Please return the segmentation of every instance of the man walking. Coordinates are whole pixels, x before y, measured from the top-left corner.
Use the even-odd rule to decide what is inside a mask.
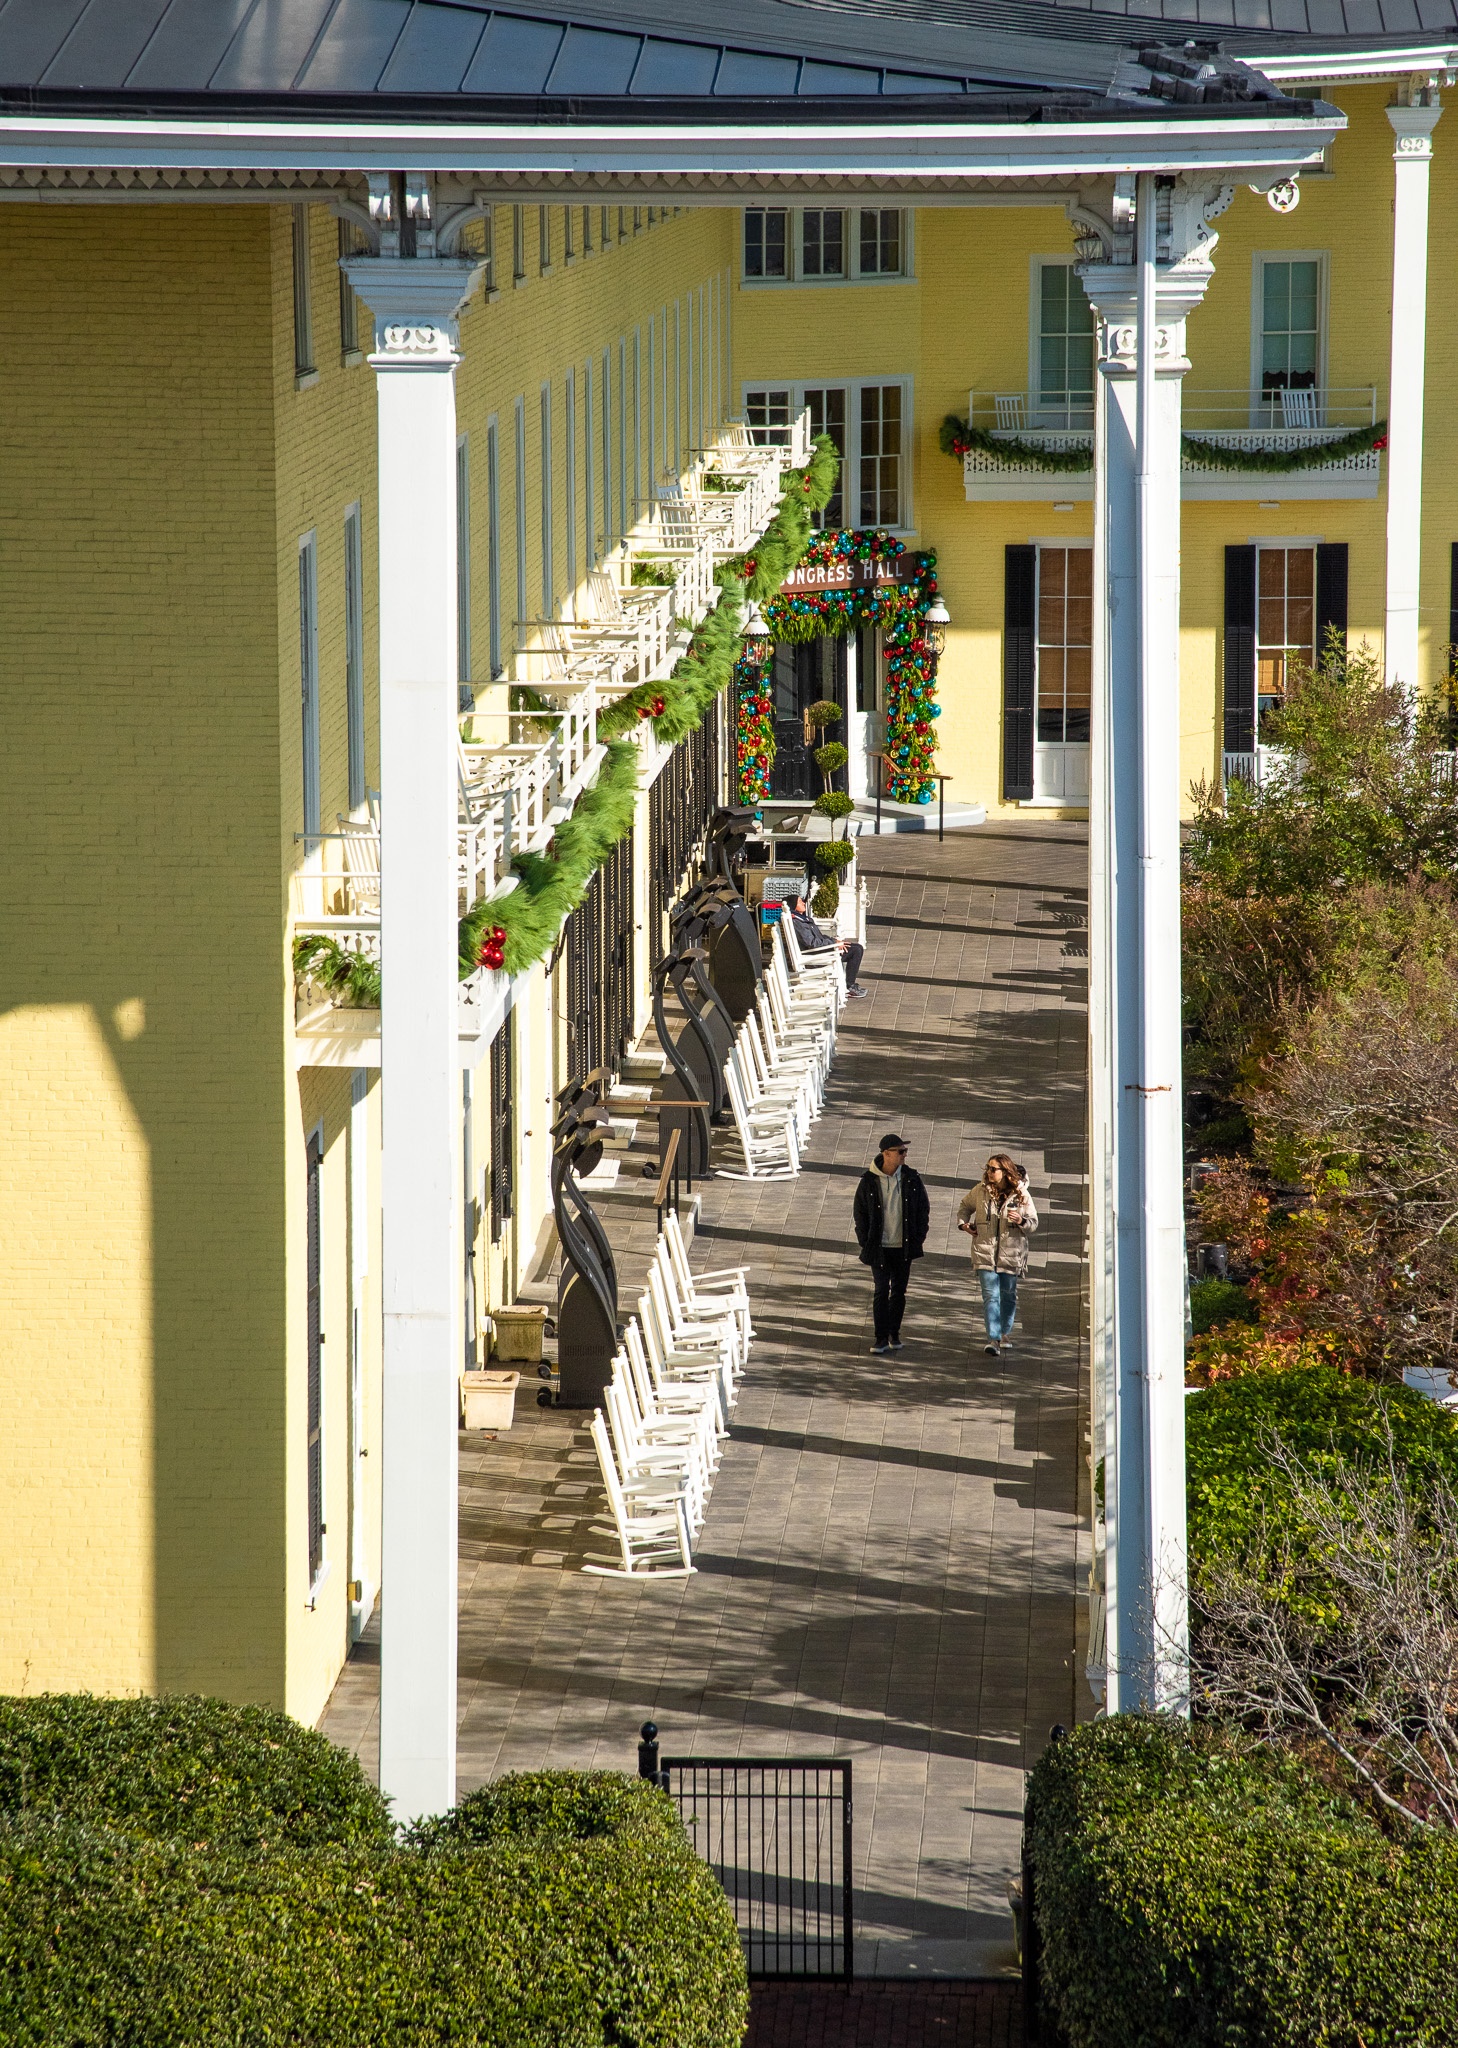
[[[872,1266],[873,1277],[874,1356],[902,1349],[901,1326],[911,1262],[921,1256],[929,1225],[929,1200],[920,1174],[905,1164],[907,1145],[898,1134],[883,1136],[877,1158],[861,1177],[854,1200],[853,1216],[861,1262]]]

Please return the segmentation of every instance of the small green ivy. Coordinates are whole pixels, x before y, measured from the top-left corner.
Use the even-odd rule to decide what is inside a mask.
[[[1287,449],[1230,447],[1188,433],[1181,436],[1182,460],[1201,467],[1266,474],[1287,474],[1333,464],[1387,446],[1387,424],[1384,420],[1323,442]],[[959,459],[971,450],[987,454],[1005,462],[1052,473],[1085,474],[1093,470],[1093,442],[1055,449],[1017,437],[996,437],[950,413],[943,421],[939,436],[942,452]]]

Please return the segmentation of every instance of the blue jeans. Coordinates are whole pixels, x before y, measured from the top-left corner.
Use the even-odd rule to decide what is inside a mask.
[[[979,1270],[978,1275],[982,1293],[987,1338],[990,1343],[998,1344],[1011,1335],[1016,1317],[1018,1274],[988,1270]]]

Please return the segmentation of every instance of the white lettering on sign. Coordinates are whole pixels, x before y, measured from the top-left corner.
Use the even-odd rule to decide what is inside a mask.
[[[789,573],[781,587],[784,592],[790,593],[820,589],[842,589],[913,580],[916,574],[915,557],[903,556],[888,559],[876,560],[839,557],[830,562],[803,563]]]

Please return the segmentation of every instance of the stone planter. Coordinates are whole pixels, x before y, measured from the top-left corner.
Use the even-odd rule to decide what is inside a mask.
[[[517,1371],[468,1371],[460,1376],[462,1426],[467,1430],[510,1430],[514,1419],[514,1403],[520,1375]]]
[[[536,1365],[542,1358],[543,1326],[547,1312],[545,1306],[524,1304],[495,1309],[491,1313],[494,1355],[501,1361]]]

